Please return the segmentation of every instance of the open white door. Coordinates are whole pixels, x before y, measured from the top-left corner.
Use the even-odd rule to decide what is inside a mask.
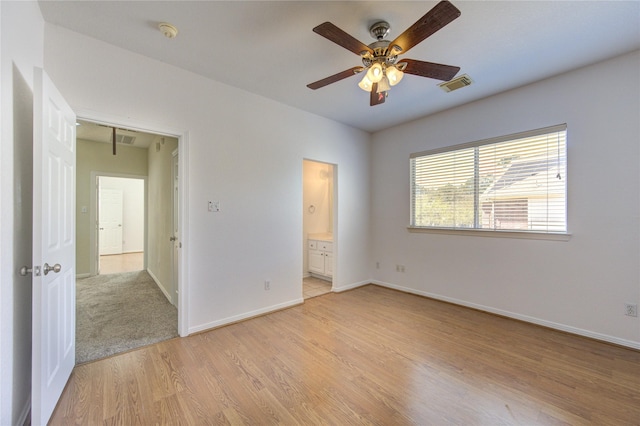
[[[179,233],[179,156],[177,148],[172,154],[172,169],[173,195],[172,199],[173,203],[173,211],[172,215],[173,227],[173,236],[170,238],[173,244],[172,251],[172,277],[171,302],[174,306],[178,306],[179,270],[179,259],[181,243]]]
[[[36,67],[34,74],[34,138],[33,155],[34,159],[33,196],[33,292],[32,347],[32,406],[31,419],[33,425],[46,425],[63,390],[75,364],[75,168],[76,159],[75,115],[43,70]]]
[[[106,255],[123,254],[123,190],[99,188],[99,255]]]

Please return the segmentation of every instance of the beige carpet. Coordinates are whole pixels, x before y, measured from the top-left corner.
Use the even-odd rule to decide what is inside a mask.
[[[101,275],[77,280],[76,291],[76,364],[83,363],[178,336],[177,329],[177,310],[166,298],[146,271],[138,271],[119,274]]]

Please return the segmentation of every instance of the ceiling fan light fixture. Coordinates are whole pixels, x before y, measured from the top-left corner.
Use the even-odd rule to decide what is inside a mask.
[[[398,55],[405,54],[412,48],[460,16],[461,12],[447,0],[441,0],[429,11],[392,41],[386,40],[390,27],[388,23],[384,21],[375,22],[369,29],[372,36],[377,40],[373,43],[366,45],[330,22],[325,22],[313,28],[313,32],[361,57],[363,67],[354,67],[307,85],[310,89],[314,90],[336,82],[361,72],[365,75],[358,84],[361,89],[370,92],[370,107],[383,103],[392,86],[396,85],[403,79],[404,73],[441,80],[451,80],[461,68],[453,66],[411,59],[399,59]]]
[[[369,79],[366,74],[365,75],[359,83],[358,86],[363,90],[367,92],[370,92],[372,88],[373,83]]]
[[[378,83],[377,89],[377,93],[379,93],[386,92],[390,90],[389,80],[387,76],[383,76],[383,77]]]
[[[380,63],[376,62],[371,66],[367,72],[366,76],[372,83],[376,83],[380,81],[383,77],[384,75],[382,67]]]
[[[394,86],[399,83],[402,79],[404,75],[404,73],[394,66],[390,66],[386,68],[386,76],[388,79],[390,86]]]

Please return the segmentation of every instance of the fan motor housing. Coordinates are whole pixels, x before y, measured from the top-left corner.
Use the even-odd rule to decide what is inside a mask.
[[[398,56],[396,55],[388,55],[389,52],[388,47],[390,45],[390,41],[386,40],[379,40],[367,46],[373,50],[373,55],[366,53],[362,56],[362,62],[365,67],[369,67],[371,65],[375,62],[379,62],[388,65],[393,65],[397,62]]]
[[[369,30],[372,37],[378,40],[383,40],[389,33],[391,28],[388,22],[384,21],[379,21],[370,26]]]

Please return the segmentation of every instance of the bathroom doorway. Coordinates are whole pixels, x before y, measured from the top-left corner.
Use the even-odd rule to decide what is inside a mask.
[[[335,166],[331,164],[309,160],[303,160],[303,280],[303,299],[307,299],[331,292],[334,273],[334,212]]]

